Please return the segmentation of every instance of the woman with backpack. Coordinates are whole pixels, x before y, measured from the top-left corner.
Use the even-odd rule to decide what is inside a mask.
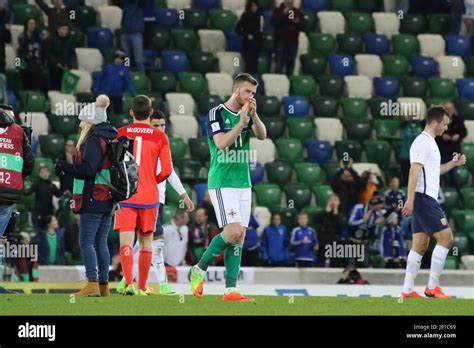
[[[79,240],[86,271],[86,285],[78,292],[74,294],[77,296],[109,296],[108,276],[110,260],[110,256],[107,244],[108,234],[112,218],[111,213],[114,202],[109,184],[110,180],[110,160],[107,149],[107,143],[114,140],[117,135],[117,131],[107,120],[106,108],[111,104],[109,98],[104,95],[99,95],[95,103],[89,104],[82,109],[79,115],[80,125],[80,135],[77,144],[77,154],[74,161],[70,156],[65,160],[59,160],[56,164],[56,172],[58,176],[65,175],[74,175],[73,198],[71,205],[73,212],[80,215],[80,223]]]

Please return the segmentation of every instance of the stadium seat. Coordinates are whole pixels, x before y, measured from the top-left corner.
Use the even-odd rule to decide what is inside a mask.
[[[333,97],[329,96],[317,95],[313,100],[313,105],[314,113],[316,117],[333,117],[337,116],[338,112],[338,106],[339,108],[338,100]]]
[[[323,11],[327,10],[328,6],[328,1],[326,0],[302,0],[301,7],[306,11],[316,12]]]
[[[234,31],[226,31],[225,34],[227,42],[227,49],[228,51],[237,52],[242,52],[243,48],[243,36],[240,35]]]
[[[200,39],[201,47],[201,51],[216,54],[221,51],[225,51],[226,45],[226,38],[223,32],[219,30],[213,30],[201,29],[197,31]]]
[[[312,191],[315,193],[316,201],[316,205],[319,207],[325,207],[329,199],[329,197],[334,193],[329,185],[316,185],[312,187]]]
[[[408,60],[411,56],[419,54],[419,43],[416,36],[408,34],[401,34],[392,36],[393,53],[399,55],[404,55]]]
[[[373,33],[374,29],[374,24],[373,19],[370,14],[362,12],[350,12],[345,14],[346,21],[347,25],[347,31],[352,34],[363,35],[369,33]]]
[[[291,94],[293,95],[304,96],[310,98],[316,94],[316,88],[317,88],[315,79],[310,75],[294,75],[289,77],[290,81]]]
[[[360,98],[342,97],[340,101],[343,115],[343,119],[348,122],[368,120],[368,105],[366,100]]]
[[[34,167],[33,171],[28,179],[30,180],[34,180],[39,178],[39,168],[45,166],[46,166],[50,169],[51,175],[53,178],[55,176],[54,165],[54,163],[52,159],[47,157],[35,157]],[[64,147],[61,149],[64,150]]]
[[[305,33],[309,33],[315,31],[317,26],[317,18],[315,13],[305,10],[303,12],[305,22],[304,31]]]
[[[207,86],[206,84],[207,82],[203,75],[199,73],[183,72],[178,75],[180,83],[180,87],[182,92],[191,94],[195,100],[206,91]]]
[[[457,35],[445,35],[446,47],[446,55],[466,57],[471,54],[471,42],[469,36]]]
[[[157,14],[156,17],[156,22],[155,22],[157,27],[160,28],[169,30],[178,28],[180,23],[180,17],[179,12],[175,9],[163,8],[159,8],[155,10]]]
[[[390,145],[387,141],[379,140],[365,140],[363,143],[368,163],[369,162],[378,164],[381,169],[385,169],[388,167],[390,160],[392,149]]]
[[[251,162],[249,166],[251,182],[253,186],[262,182],[264,178],[264,167],[260,164],[257,162]]]
[[[464,208],[470,210],[474,210],[474,188],[470,187],[466,187],[461,189],[461,193],[464,201]]]
[[[87,6],[91,6],[94,7],[95,11],[96,9],[97,11],[99,6],[103,6],[107,5],[108,1],[106,0],[86,0],[84,1]]]
[[[194,30],[186,29],[172,29],[171,32],[171,36],[173,40],[174,46],[176,50],[180,50],[186,52],[189,56],[193,52],[197,50],[199,39],[197,34]]]
[[[292,163],[304,160],[303,159],[303,146],[300,140],[293,138],[279,138],[281,139],[276,139],[275,143],[278,151],[278,156],[281,161],[286,161]]]
[[[431,34],[419,34],[417,37],[420,47],[420,54],[424,56],[428,56],[434,58],[438,57],[440,55],[444,55],[445,49],[445,41],[441,35]]]
[[[358,141],[350,140],[347,140],[343,141],[336,141],[335,144],[335,149],[338,160],[342,160],[347,158],[351,158],[356,162],[360,161],[361,156],[362,152],[362,148],[359,142]]]
[[[76,99],[74,95],[64,94],[57,91],[49,91],[48,94],[50,109],[57,115],[73,115],[67,105],[75,105]],[[74,111],[76,110],[71,110]]]
[[[242,56],[239,52],[218,52],[217,55],[219,66],[219,71],[222,73],[226,73],[232,76],[234,76],[244,71],[245,69],[245,63]]]
[[[207,144],[207,139],[203,138],[189,138],[188,141],[188,145],[190,150],[191,158],[191,159],[201,161],[203,164],[210,159],[210,152],[208,142]]]
[[[233,31],[237,20],[236,15],[232,11],[228,10],[217,9],[209,10],[210,25],[211,29],[220,30],[225,32],[228,31]]]
[[[450,213],[452,209],[454,209],[458,208],[459,204],[459,197],[458,193],[456,189],[447,187],[443,187],[444,201],[442,205],[444,210]]]
[[[469,254],[469,240],[467,236],[465,235],[456,235],[452,238],[454,239],[454,243],[453,248],[457,248],[458,256],[463,255]],[[454,259],[457,260],[456,256]]]
[[[400,32],[404,34],[418,35],[419,34],[425,32],[427,26],[425,17],[421,14],[407,13],[409,14],[405,14],[401,20]]]
[[[408,76],[402,79],[403,95],[407,97],[412,97],[423,98],[427,95],[428,85],[426,79],[419,77],[408,77]]]
[[[166,181],[166,204],[168,205],[175,206],[179,208],[184,208],[185,206],[183,198],[178,194],[168,181]],[[183,186],[186,192],[189,196],[190,197],[192,197],[192,192],[191,187],[188,183],[183,183]]]
[[[170,121],[173,126],[173,134],[182,138],[186,143],[189,138],[193,138],[198,136],[199,125],[195,117],[191,115],[173,115],[173,113],[170,117]]]
[[[372,127],[370,123],[366,121],[362,121],[360,122],[351,122],[346,124],[346,130],[348,139],[352,140],[363,141],[367,139],[370,139],[372,131]]]
[[[275,47],[275,36],[274,32],[263,32],[262,35],[262,50],[270,54],[273,54]]]
[[[310,108],[310,104],[308,98],[301,96],[287,96],[283,98],[283,103],[285,111],[285,115],[290,118],[293,117],[308,117]]]
[[[65,137],[72,133],[76,133],[78,129],[79,123],[79,119],[75,116],[60,116],[51,114],[50,118],[50,122],[52,129],[55,133],[63,135]]]
[[[463,142],[465,143],[461,143],[461,153],[465,155],[466,155],[467,158],[474,158],[474,143],[467,143]],[[467,161],[466,164],[466,168],[472,173],[474,173],[474,161]]]
[[[353,0],[333,0],[329,1],[330,8],[332,11],[336,11],[344,13],[353,11],[355,8],[355,1]]]
[[[26,112],[46,112],[46,98],[42,91],[25,90],[21,90],[19,94],[21,103],[22,110]]]
[[[206,114],[213,108],[218,105],[222,102],[218,95],[214,95],[202,94],[197,97],[196,100],[198,108],[200,114]]]
[[[439,73],[440,77],[447,78],[451,79],[454,83],[458,78],[463,78],[465,74],[466,67],[464,62],[462,58],[457,56],[438,56],[437,60],[439,67]]]
[[[278,138],[282,137],[285,130],[285,122],[283,119],[275,117],[264,117],[261,121],[265,124],[267,131],[267,135],[269,139],[275,140]]]
[[[376,95],[387,98],[394,99],[398,98],[400,89],[400,84],[398,79],[388,76],[383,77],[377,77],[373,79],[373,83]]]
[[[90,73],[102,69],[103,59],[102,55],[98,49],[94,48],[75,48],[75,51],[77,58],[79,69],[83,69],[88,71]]]
[[[325,73],[326,69],[327,62],[325,58],[321,55],[317,53],[308,53],[300,56],[301,65],[303,74],[308,74],[313,76],[317,76]]]
[[[286,75],[282,74],[265,74],[261,76],[264,83],[265,91],[265,96],[274,96],[280,99],[285,96],[289,95],[290,87],[290,81]]]
[[[29,18],[35,18],[37,25],[43,22],[42,19],[42,15],[40,10],[38,6],[29,4],[13,4],[10,9],[13,10],[13,14],[14,24],[24,25]]]
[[[397,102],[400,103],[400,107],[401,116],[410,117],[416,120],[423,120],[425,117],[427,108],[422,98],[417,98],[407,97],[397,98]]]
[[[85,28],[90,27],[95,27],[97,24],[97,13],[93,6],[78,6],[76,7],[75,8],[75,20],[74,24],[84,30]]]
[[[259,184],[252,187],[256,195],[257,204],[266,207],[270,209],[280,206],[282,196],[281,191],[278,185],[274,184]]]
[[[191,8],[192,2],[191,0],[167,0],[166,3],[167,7],[170,8],[178,10]]]
[[[429,30],[430,32],[441,35],[445,35],[447,34],[449,29],[450,15],[448,14],[429,14],[427,15]]]
[[[384,70],[384,75],[388,76],[392,76],[400,79],[407,75],[408,75],[410,69],[410,65],[408,61],[404,56],[398,55],[393,55],[389,54],[382,57],[383,64]]]
[[[335,36],[325,33],[313,32],[308,35],[310,46],[310,48],[313,53],[317,53],[325,56],[331,53],[335,53],[336,41]]]
[[[255,97],[257,104],[257,108],[259,115],[263,116],[264,117],[276,117],[280,115],[280,107],[281,105],[279,100],[277,97],[271,96],[258,95]]]
[[[358,75],[363,75],[368,77],[372,79],[372,78],[381,76],[383,71],[383,66],[382,61],[379,56],[371,54],[355,54],[355,59],[357,67],[357,71]]]
[[[314,120],[316,127],[316,138],[320,140],[324,140],[329,141],[333,146],[336,141],[343,139],[343,126],[340,120],[335,118],[325,118],[321,117]]]
[[[247,0],[223,0],[221,1],[223,10],[229,10],[236,14],[239,18],[241,14],[245,11],[246,1]]]
[[[323,166],[331,160],[333,151],[333,146],[329,141],[321,140],[310,139],[305,141],[305,146],[307,150],[308,156],[308,161],[317,163],[322,166]]]
[[[387,116],[387,106],[389,106],[389,102],[391,101],[387,98],[378,96],[374,96],[368,101],[371,115],[374,119]]]
[[[23,25],[15,24],[11,24],[10,28],[11,36],[11,44],[13,47],[15,51],[17,51],[19,46],[18,38],[23,31],[24,31],[24,27]]]
[[[256,151],[257,157],[257,162],[263,165],[267,163],[275,161],[276,149],[275,145],[271,139],[259,140],[253,137],[250,140],[250,149]]]
[[[431,77],[428,81],[430,88],[431,97],[441,98],[446,99],[450,99],[454,98],[455,92],[455,85],[451,80],[443,78],[437,77]]]
[[[461,230],[464,231],[469,232],[472,236],[472,231],[474,231],[474,211],[472,210],[465,210],[453,209],[451,213],[454,219],[456,227]]]
[[[117,29],[121,28],[122,13],[122,9],[117,6],[98,6],[98,12],[101,26],[109,29],[113,32]]]
[[[305,184],[309,186],[313,186],[317,183],[321,183],[321,167],[317,164],[306,162],[302,162],[300,163],[295,163],[294,166],[297,176],[297,182]]]
[[[335,36],[340,33],[343,33],[345,29],[345,19],[341,12],[333,11],[321,11],[317,13],[319,21],[321,30],[322,33],[326,33]]]
[[[397,119],[378,119],[374,121],[375,136],[377,140],[390,140],[401,139],[398,131],[400,123]]]
[[[360,177],[365,171],[370,171],[380,176],[382,176],[382,172],[379,166],[375,163],[358,162],[353,164],[353,168],[359,175]]]
[[[461,78],[463,79],[458,79],[456,82],[457,89],[458,91],[458,95],[460,99],[465,99],[474,100],[474,78]]]
[[[337,75],[331,74],[320,75],[318,80],[319,84],[320,92],[321,95],[330,96],[338,98],[342,95],[344,88],[344,81],[342,77]]]
[[[91,74],[88,71],[80,69],[71,69],[70,72],[80,77],[74,92],[77,94],[78,93],[90,93],[91,91],[92,86],[93,82]]]
[[[341,76],[345,76],[355,74],[355,61],[351,55],[337,54],[330,54],[328,57],[330,69],[331,74],[333,74]]]
[[[263,22],[263,31],[266,32],[273,32],[275,28],[274,27],[271,22],[271,19],[273,14],[273,10],[269,9],[262,12]]]
[[[177,81],[175,75],[169,72],[151,72],[149,76],[150,76],[151,85],[152,91],[158,92],[164,95],[167,93],[175,92],[177,89]]]
[[[217,0],[194,0],[194,3],[193,3],[195,7],[205,10],[211,10],[219,7],[219,1]]]
[[[211,53],[205,52],[192,52],[190,56],[190,60],[191,70],[204,74],[214,71],[215,66],[216,64],[216,60],[215,56]]]
[[[176,213],[177,207],[175,206],[169,205],[165,205],[163,211],[163,224],[166,224],[171,223]]]
[[[163,66],[164,70],[177,74],[184,71],[188,71],[188,61],[186,53],[184,51],[174,50],[164,50],[161,52],[163,59]]]
[[[364,34],[363,38],[365,45],[367,54],[372,54],[381,56],[390,53],[390,41],[386,35],[380,34]]]
[[[193,98],[190,94],[186,93],[167,93],[165,96],[166,101],[167,101],[170,114],[181,115],[193,115],[195,108],[195,103]]]
[[[431,57],[419,56],[413,56],[410,60],[412,67],[412,75],[421,77],[428,78],[438,75],[438,65],[436,60]]]
[[[461,167],[457,167],[454,169],[456,173],[458,180],[459,187],[465,187],[469,186],[471,181],[471,177],[468,169],[464,166],[459,166]]]
[[[41,148],[41,152],[43,156],[52,158],[54,160],[60,155],[64,152],[65,140],[63,135],[59,134],[48,134],[39,136],[39,141]]]
[[[292,138],[298,139],[303,142],[310,138],[314,137],[315,133],[315,127],[313,121],[309,119],[305,118],[288,118],[287,122],[288,126],[289,137]]]
[[[195,183],[205,178],[200,175],[202,173],[200,173],[202,166],[201,162],[192,160],[185,159],[181,161],[178,166],[179,174],[180,179],[184,182],[188,182]]]
[[[269,183],[273,183],[278,185],[281,187],[290,182],[292,178],[292,167],[289,163],[280,161],[274,161],[276,162],[266,163],[265,166],[265,170],[267,174],[267,179]]]
[[[159,51],[167,49],[170,47],[170,32],[167,30],[156,28],[155,28],[152,39],[152,48]]]
[[[354,98],[370,99],[372,97],[373,87],[372,81],[369,77],[361,75],[355,75],[353,76],[344,76],[344,80],[347,87],[347,93],[349,97]]]
[[[390,38],[394,35],[399,34],[400,25],[400,21],[396,13],[375,12],[371,14],[374,20],[375,32],[378,34],[383,34]]]
[[[171,154],[174,164],[177,164],[181,162],[185,157],[187,149],[187,146],[185,142],[179,137],[169,136],[170,150]]]
[[[458,113],[464,117],[464,119],[469,120],[474,120],[474,101],[465,100],[461,100],[459,101],[458,102]]]
[[[131,116],[127,114],[118,114],[114,115],[111,115],[110,120],[111,124],[117,129],[131,124],[133,123],[133,120]]]
[[[208,19],[207,12],[201,9],[193,8],[189,9],[185,9],[184,12],[183,27],[186,29],[197,30],[205,28],[207,24]]]
[[[382,10],[384,6],[383,2],[376,0],[357,0],[356,2],[358,11],[370,13],[375,12],[381,11]]]
[[[287,183],[284,188],[284,190],[286,197],[286,201],[289,206],[293,206],[300,210],[309,205],[310,205],[312,197],[312,192],[308,186],[300,183],[296,184],[292,183]]]
[[[28,121],[32,118],[32,124],[34,125],[33,130],[33,136],[37,139],[38,139],[40,135],[47,134],[48,134],[49,123],[45,113],[39,112],[31,112],[33,113],[27,112],[28,117]],[[25,112],[21,112],[19,116],[24,126],[24,122],[26,114]]]
[[[465,120],[464,123],[467,131],[467,135],[463,140],[464,142],[473,143],[474,143],[474,120]],[[464,117],[465,119],[467,118],[465,117]]]
[[[210,94],[214,94],[219,96],[224,101],[227,96],[232,94],[232,89],[233,81],[232,77],[228,74],[222,73],[206,73],[206,78],[209,91]]]
[[[204,200],[205,193],[208,189],[208,187],[207,183],[198,183],[193,186],[194,191],[195,189],[196,195],[196,203],[201,206]]]
[[[291,236],[291,232],[297,225],[297,213],[298,213],[297,209],[293,208],[278,207],[274,207],[271,211],[273,213],[278,213],[280,216],[282,225],[286,226],[288,231],[289,232]],[[285,206],[289,206],[288,205],[289,202],[285,202]]]
[[[130,71],[130,76],[138,94],[145,94],[151,91],[150,88],[150,81],[146,75],[143,71]]]
[[[338,49],[338,53],[342,54],[355,55],[362,52],[363,48],[363,42],[361,37],[356,34],[352,34],[344,33],[337,35]]]
[[[15,69],[17,68],[15,65],[15,58],[17,57],[16,53],[14,49],[11,45],[5,45],[5,69],[9,70],[11,69]]]

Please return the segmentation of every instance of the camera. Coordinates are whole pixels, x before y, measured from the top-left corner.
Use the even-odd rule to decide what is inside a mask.
[[[12,244],[19,244],[21,240],[21,237],[19,233],[20,213],[18,212],[12,212],[11,216],[3,236],[6,237],[7,241]]]

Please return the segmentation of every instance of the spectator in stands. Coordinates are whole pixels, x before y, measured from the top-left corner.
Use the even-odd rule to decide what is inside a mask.
[[[153,48],[152,42],[153,44],[153,37],[155,33],[156,23],[156,19],[157,15],[155,1],[153,0],[144,0],[144,6],[143,10],[144,16],[144,48],[149,50]]]
[[[73,163],[77,153],[76,146],[76,141],[73,139],[68,139],[65,144],[65,149],[64,153],[59,156],[59,160],[60,159],[67,162]],[[74,175],[65,175],[59,177],[60,183],[60,190],[61,194],[68,192],[72,194],[73,190]]]
[[[53,196],[58,197],[61,195],[60,191],[55,184],[53,184],[50,178],[51,174],[49,167],[45,166],[41,166],[39,169],[39,177],[29,188],[24,191],[25,195],[35,194],[35,205],[32,216],[33,216],[33,224],[35,228],[41,229],[45,228],[45,217],[54,214],[53,200]]]
[[[24,61],[21,68],[22,88],[28,90],[42,90],[43,92],[47,92],[47,87],[44,81],[44,69],[45,69],[43,52],[44,44],[43,39],[34,18],[29,18],[25,23],[23,32],[19,35],[18,40],[19,45],[18,52],[19,57]]]
[[[383,186],[383,181],[381,177],[374,172],[369,170],[362,173],[361,180],[363,190],[360,197],[360,203],[367,204],[371,198],[378,189],[379,187]]]
[[[84,0],[72,0],[69,6],[64,7],[63,0],[51,0],[53,7],[51,7],[42,0],[35,0],[36,4],[41,8],[48,18],[48,24],[49,32],[52,34],[56,32],[59,26],[66,24],[71,27],[71,13],[75,8],[77,6],[84,5]]]
[[[218,226],[208,221],[208,217],[207,213],[205,209],[201,207],[196,210],[195,215],[195,223],[189,230],[188,247],[186,261],[187,264],[195,264],[202,256],[204,252],[207,248],[212,238],[216,236],[219,232]],[[223,252],[220,258],[221,260],[223,257]]]
[[[397,212],[392,212],[387,218],[387,224],[384,228],[381,235],[383,240],[381,242],[383,250],[383,255],[385,263],[386,268],[404,268],[407,266],[403,263],[406,259],[406,254],[404,245],[403,232]]]
[[[78,262],[82,259],[81,255],[81,251],[79,243],[79,234],[80,218],[80,214],[74,214],[74,221],[69,221],[66,227],[65,232],[65,248],[66,252],[70,253],[73,262]]]
[[[466,30],[465,36],[471,37],[474,36],[474,0],[466,0],[464,1],[465,5],[465,13],[463,17],[463,20],[465,24]]]
[[[396,176],[390,179],[389,185],[390,189],[386,190],[384,193],[386,216],[394,212],[398,215],[398,218],[401,223],[402,217],[401,211],[405,202],[406,198],[405,193],[399,189],[400,185],[400,180]]]
[[[242,52],[245,63],[245,69],[247,73],[256,74],[258,65],[258,59],[262,43],[261,20],[261,13],[257,1],[253,0],[249,0],[246,5],[246,9],[237,24],[235,31],[243,37],[243,50]]]
[[[242,253],[242,259],[241,266],[255,267],[259,265],[259,247],[260,245],[257,230],[260,225],[255,215],[255,202],[252,203],[251,213],[248,227],[246,231],[245,236]]]
[[[449,9],[450,14],[449,29],[448,34],[453,35],[457,35],[460,33],[461,25],[461,20],[462,16],[465,11],[464,0],[451,0],[447,2]]]
[[[341,203],[339,209],[343,215],[347,215],[347,214],[352,207],[359,202],[359,198],[361,190],[361,183],[360,178],[358,174],[352,167],[353,160],[351,158],[348,162],[340,161],[341,168],[336,174],[333,179],[331,183],[331,187],[334,193],[336,193],[339,198]]]
[[[178,209],[172,221],[163,227],[165,240],[164,255],[165,264],[175,267],[184,264],[188,244],[189,230],[187,224],[189,221],[189,217],[186,211]]]
[[[276,53],[276,73],[281,74],[285,71],[288,76],[293,75],[298,48],[299,38],[299,33],[304,30],[305,22],[303,12],[294,6],[294,0],[284,0],[280,7],[274,10],[271,20],[272,25],[275,27]]]
[[[66,70],[77,68],[77,59],[76,57],[74,43],[69,34],[69,25],[65,23],[58,24],[56,35],[51,35],[46,42],[45,53],[49,68],[50,78],[50,89],[55,90],[61,90],[61,83],[63,72]]]
[[[124,87],[126,87],[132,96],[135,97],[137,93],[131,78],[128,67],[124,65],[125,53],[119,50],[115,53],[114,62],[106,65],[103,69],[98,82],[96,80],[93,89],[93,93],[97,95],[102,94],[108,95],[111,101],[114,113],[119,114],[123,113],[123,105],[122,100]]]
[[[405,187],[408,183],[408,177],[410,166],[409,152],[411,145],[414,140],[422,131],[422,127],[421,123],[415,120],[410,119],[404,123],[403,128],[403,134],[402,147],[399,156],[401,162],[403,178],[402,182]]]
[[[291,239],[291,245],[295,248],[295,253],[296,267],[313,267],[315,263],[316,259],[316,251],[318,251],[319,243],[316,235],[316,231],[312,228],[308,226],[309,219],[306,213],[303,212],[298,214],[298,227],[294,228],[292,232]]]
[[[65,250],[64,229],[59,228],[58,221],[54,215],[48,215],[45,219],[46,228],[41,231],[36,237],[35,242],[38,246],[38,260],[40,265],[65,265],[65,257],[64,259]]]
[[[289,238],[286,226],[281,224],[281,217],[279,213],[272,213],[271,224],[264,229],[262,236],[261,243],[262,259],[265,266],[276,267],[283,267],[288,265],[289,257]]]
[[[209,191],[206,191],[204,195],[203,201],[201,205],[201,207],[205,209],[208,217],[208,221],[214,224],[214,225],[218,225],[217,223],[217,219],[215,213],[209,193]]]
[[[121,7],[123,11],[121,26],[121,46],[129,60],[133,57],[134,66],[137,70],[144,71],[143,35],[145,29],[143,0],[113,0],[112,3],[117,6]]]
[[[10,30],[11,24],[11,14],[8,8],[8,3],[5,1],[1,1],[0,4],[0,73],[5,74],[6,54],[5,50],[6,44],[11,43],[12,39]]]
[[[344,214],[340,210],[340,199],[336,194],[332,194],[329,199],[324,210],[316,215],[315,222],[317,226],[319,245],[317,266],[321,267],[323,266],[330,267],[341,267],[344,260],[336,258],[331,259],[325,257],[325,245],[333,245],[334,242],[338,244],[342,243],[341,240],[341,233],[347,224],[347,220]]]

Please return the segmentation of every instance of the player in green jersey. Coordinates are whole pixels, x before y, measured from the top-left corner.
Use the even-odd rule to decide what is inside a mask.
[[[208,117],[208,140],[211,157],[211,163],[208,178],[208,189],[219,225],[224,231],[213,238],[209,246],[197,265],[191,267],[191,288],[194,295],[202,298],[205,274],[208,266],[224,251],[224,262],[226,270],[226,286],[223,301],[251,302],[255,300],[244,296],[237,291],[236,286],[241,261],[242,247],[250,217],[252,193],[249,166],[250,154],[250,132],[253,131],[258,139],[262,140],[266,139],[266,128],[257,114],[256,102],[254,98],[258,83],[251,75],[243,73],[236,76],[233,83],[233,93],[229,100],[210,110]]]

